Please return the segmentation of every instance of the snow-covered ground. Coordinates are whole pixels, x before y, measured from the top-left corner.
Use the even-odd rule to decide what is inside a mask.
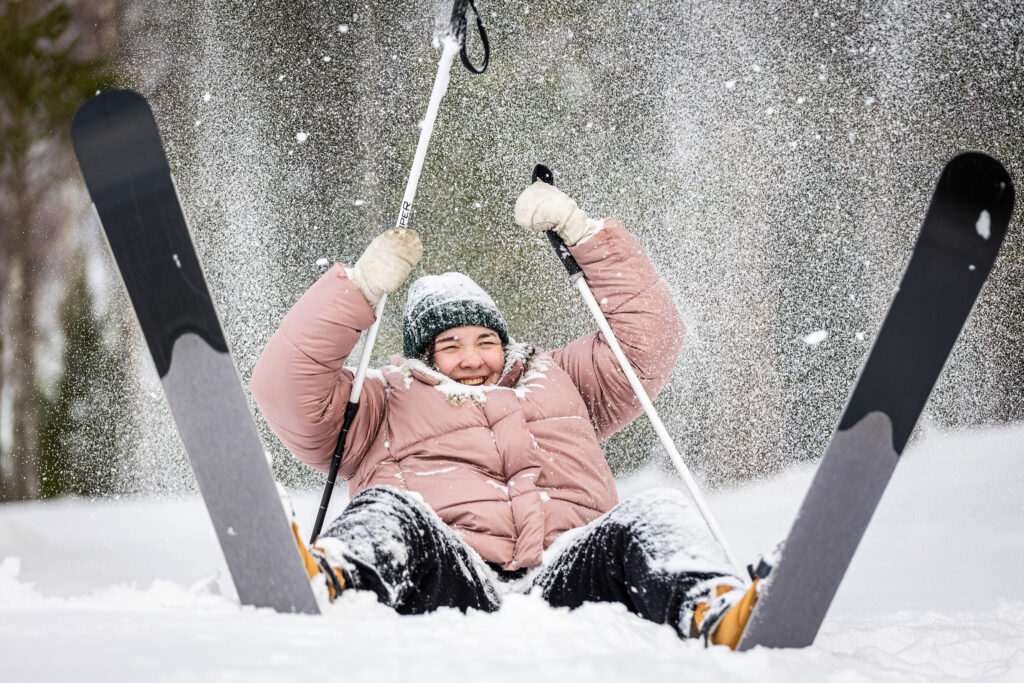
[[[910,450],[899,467],[814,647],[796,651],[756,650],[742,654],[678,640],[669,628],[647,623],[614,605],[589,605],[573,612],[549,608],[536,598],[512,597],[498,614],[441,612],[419,617],[399,617],[367,596],[349,592],[323,617],[283,615],[238,606],[202,504],[197,499],[37,503],[0,506],[0,681],[78,680],[369,681],[530,680],[537,681],[702,680],[872,681],[885,680],[1024,681],[1024,495],[1024,425],[969,434],[928,436]],[[802,467],[774,479],[712,496],[709,502],[738,556],[751,557],[784,535],[813,471]],[[621,482],[622,493],[673,483],[648,473]],[[312,521],[317,495],[303,493],[294,501],[304,527]]]

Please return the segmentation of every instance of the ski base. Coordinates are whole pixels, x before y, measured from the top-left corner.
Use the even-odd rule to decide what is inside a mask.
[[[812,643],[954,344],[990,272],[1006,232],[1014,202],[1014,190],[1007,172],[997,161],[981,153],[969,152],[952,159],[943,170],[901,284],[782,550],[781,557],[770,574],[737,649],[746,650],[759,645],[769,647],[803,647]]]
[[[288,612],[319,613],[317,605],[271,473],[191,239],[152,111],[143,96],[128,90],[109,90],[93,97],[78,109],[72,124],[72,140],[85,181],[162,382],[164,390],[242,604]]]

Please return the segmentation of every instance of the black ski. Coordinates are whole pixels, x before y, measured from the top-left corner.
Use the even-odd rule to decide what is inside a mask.
[[[284,512],[187,227],[152,111],[143,96],[128,90],[111,90],[94,96],[78,110],[72,124],[72,140],[85,181],[150,350],[241,602],[284,612],[319,612]]]
[[[1007,228],[1014,203],[1014,189],[1006,171],[995,159],[972,151],[956,157],[944,168],[902,281],[840,421],[784,545],[779,562],[772,571],[737,649],[745,650],[758,645],[772,647],[800,647],[812,644],[847,568],[951,350],[994,263]]]

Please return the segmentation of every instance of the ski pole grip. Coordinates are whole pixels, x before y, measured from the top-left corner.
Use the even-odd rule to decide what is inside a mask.
[[[582,274],[582,270],[572,255],[562,239],[554,230],[547,230],[546,234],[556,254],[569,274],[570,278],[574,280]],[[540,180],[550,185],[554,185],[553,174],[548,167],[542,164],[537,164],[533,170],[532,176],[533,182]]]
[[[358,402],[348,402],[341,429],[329,472],[327,481],[310,539],[310,544],[315,542],[321,531],[336,481],[337,475],[344,452],[346,438],[359,406]]]

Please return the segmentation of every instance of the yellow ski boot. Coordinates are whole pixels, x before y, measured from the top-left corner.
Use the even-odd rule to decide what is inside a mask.
[[[325,549],[315,544],[307,548],[302,541],[297,524],[293,520],[292,525],[293,533],[308,576],[311,582],[317,583],[317,577],[322,577],[330,601],[333,602],[346,587],[346,580],[342,569],[333,567],[327,559],[327,553]]]

